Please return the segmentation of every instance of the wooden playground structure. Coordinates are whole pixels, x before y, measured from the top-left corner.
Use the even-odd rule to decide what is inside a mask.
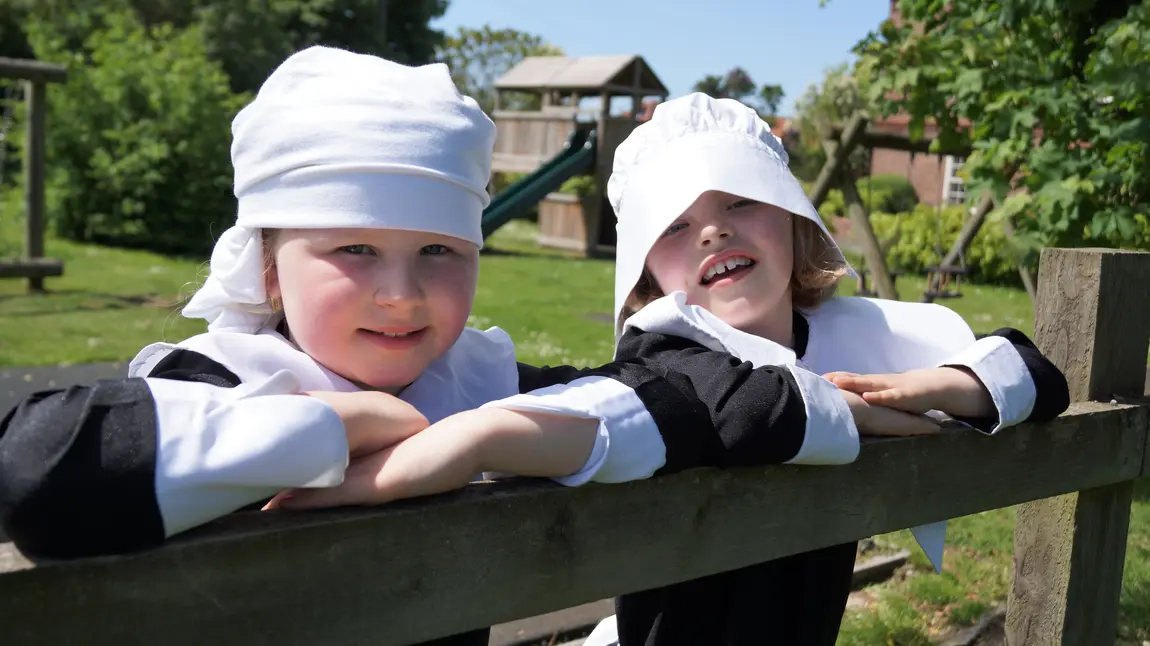
[[[44,257],[45,199],[44,195],[47,88],[48,83],[63,83],[66,79],[67,71],[64,67],[32,60],[0,58],[0,79],[13,79],[23,81],[26,112],[25,141],[23,165],[24,177],[24,202],[25,232],[23,257],[16,259],[0,259],[0,278],[27,278],[29,292],[44,292],[43,278],[63,275],[62,261]]]
[[[973,151],[969,145],[932,149],[933,138],[912,139],[904,135],[867,129],[869,121],[862,113],[856,113],[845,125],[831,129],[831,136],[822,142],[828,158],[811,189],[809,197],[816,210],[833,187],[841,190],[851,224],[860,234],[866,268],[860,271],[860,294],[898,300],[893,274],[887,267],[883,245],[877,238],[869,221],[869,214],[859,193],[855,180],[843,172],[846,161],[853,150],[859,145],[872,149],[882,148],[909,152],[913,154],[931,154],[967,156]],[[996,203],[991,195],[984,195],[972,210],[956,240],[937,265],[926,268],[927,286],[922,296],[924,302],[961,296],[960,284],[967,271],[961,260]],[[1027,268],[1018,266],[1021,281],[1032,301],[1036,298],[1035,279]],[[1008,239],[1014,234],[1010,220],[1003,220],[1004,233]],[[872,277],[874,290],[867,290],[865,280],[868,275]],[[1017,170],[1015,166],[1006,173],[1012,177]]]
[[[615,242],[614,217],[606,197],[606,182],[610,175],[614,150],[636,126],[644,97],[657,97],[660,102],[667,98],[668,90],[641,57],[632,55],[576,57],[528,57],[495,81],[497,100],[494,116],[497,132],[492,168],[494,172],[529,173],[541,167],[561,152],[577,127],[594,128],[593,189],[581,196],[551,191],[538,205],[540,231],[538,241],[540,245],[579,252],[588,255],[613,254]],[[514,92],[540,96],[540,110],[511,110],[503,107],[505,94]],[[612,100],[621,97],[630,97],[630,116],[614,116],[611,112]],[[598,98],[600,105],[595,115],[580,109],[580,103],[586,98]]]

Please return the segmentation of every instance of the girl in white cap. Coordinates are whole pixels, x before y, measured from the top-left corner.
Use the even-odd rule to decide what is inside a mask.
[[[26,552],[59,558],[139,549],[245,506],[261,506],[281,490],[333,487],[343,482],[350,462],[371,455],[446,419],[479,435],[494,426],[512,449],[546,431],[553,442],[530,444],[531,451],[492,452],[492,463],[475,461],[461,485],[485,470],[555,477],[566,484],[618,479],[653,470],[644,450],[636,460],[617,447],[659,433],[642,397],[631,388],[658,378],[622,369],[592,373],[571,368],[539,369],[516,364],[513,342],[498,328],[481,331],[465,327],[476,285],[495,127],[472,99],[459,95],[444,64],[413,67],[332,48],[312,47],[287,58],[234,120],[232,151],[238,212],[236,224],[221,235],[213,250],[210,275],[183,310],[183,316],[206,319],[209,331],[175,344],[150,344],[131,361],[128,378],[35,394],[0,421],[0,517],[9,536]],[[388,492],[394,499],[444,485],[430,482]],[[553,385],[535,396],[518,394]],[[481,415],[459,416],[485,405]]]
[[[1025,421],[1050,420],[1068,407],[1068,389],[1063,375],[1018,330],[1004,329],[978,341],[961,318],[944,306],[833,296],[837,281],[852,271],[788,166],[785,149],[754,110],[736,101],[694,94],[664,103],[617,148],[607,192],[618,219],[615,301],[616,358],[688,375],[718,425],[725,425],[728,452],[678,451],[679,460],[660,469],[802,461],[817,452],[825,462],[853,460],[859,451],[858,434],[814,433],[800,422],[811,419],[811,398],[732,399],[727,384],[765,372],[780,380],[778,393],[795,385],[805,398],[819,383],[841,387],[836,418],[854,419],[863,435],[879,430],[864,422],[875,406],[899,414],[887,434],[934,432],[940,411],[988,433]],[[659,646],[695,644],[834,644],[849,591],[857,544],[850,543],[617,599],[617,615],[601,623],[586,645]],[[945,522],[915,529],[916,536],[936,566],[940,568]],[[742,426],[731,421],[745,416],[790,418],[792,426]],[[683,429],[680,444],[692,442],[692,429]],[[777,366],[797,367],[788,374]]]

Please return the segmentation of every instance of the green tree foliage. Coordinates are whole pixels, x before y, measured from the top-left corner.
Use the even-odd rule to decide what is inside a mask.
[[[717,98],[732,98],[750,105],[768,117],[774,117],[784,97],[782,86],[765,84],[759,87],[745,70],[736,66],[722,76],[709,75],[694,84],[693,90]]]
[[[219,63],[209,60],[202,28],[175,29],[168,24],[146,29],[131,11],[99,11],[88,16],[101,26],[89,34],[78,52],[50,22],[34,18],[26,23],[27,34],[39,58],[69,66],[74,71],[66,84],[52,87],[49,95],[48,192],[53,223],[58,233],[74,239],[144,247],[167,252],[203,252],[211,247],[213,239],[234,220],[229,149],[229,122],[248,97],[232,93]]]
[[[147,28],[168,24],[177,29],[200,28],[208,56],[222,65],[234,92],[254,91],[280,62],[293,52],[318,43],[383,56],[412,65],[431,62],[444,34],[430,27],[429,22],[446,12],[447,0],[309,0],[99,0],[0,0],[0,51],[19,50],[19,33],[13,33],[9,42],[9,30],[32,18],[51,23],[64,40],[64,49],[79,51],[96,25],[90,21],[102,12],[129,8]],[[386,4],[386,21],[379,13]],[[386,34],[379,28],[385,23]]]
[[[524,59],[531,56],[563,56],[562,50],[545,42],[541,37],[511,29],[493,29],[489,24],[477,29],[461,27],[457,33],[447,36],[437,51],[437,59],[449,65],[454,80],[462,93],[476,99],[482,109],[489,114],[494,110],[496,93],[494,86],[496,80]],[[503,107],[511,109],[537,109],[538,96],[509,94]]]
[[[850,66],[844,64],[826,70],[822,83],[810,85],[796,101],[796,115],[794,123],[799,132],[800,149],[793,156],[792,166],[798,176],[809,181],[814,179],[827,160],[821,141],[830,136],[832,127],[841,126],[856,112],[871,113],[871,106],[867,96],[867,78],[853,74]],[[870,150],[860,146],[855,148],[847,159],[848,173],[857,178],[870,174]]]
[[[872,78],[868,92],[883,114],[908,113],[912,135],[921,135],[928,119],[938,124],[940,144],[971,142],[975,150],[963,167],[970,195],[992,190],[1001,205],[992,218],[1013,217],[1020,236],[1031,246],[1095,244],[1150,247],[1146,225],[1150,205],[1150,3],[1131,0],[1074,0],[901,0],[899,7],[907,25],[900,28],[888,22],[857,45],[861,68]],[[1012,188],[1008,169],[1018,164],[1019,170]]]
[[[149,248],[159,251],[201,253],[211,248],[213,238],[234,220],[234,199],[231,194],[230,121],[268,74],[290,54],[315,43],[382,55],[411,64],[431,62],[443,34],[428,27],[428,20],[445,12],[445,0],[215,0],[0,0],[0,53],[67,64],[69,81],[49,89],[48,186],[49,214],[58,233],[75,239]],[[3,168],[8,182],[20,176],[11,155]],[[6,145],[19,145],[21,135],[11,132]],[[386,31],[380,11],[386,5]]]

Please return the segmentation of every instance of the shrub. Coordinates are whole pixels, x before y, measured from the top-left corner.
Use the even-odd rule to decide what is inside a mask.
[[[913,210],[918,203],[917,192],[907,179],[899,175],[889,174],[859,179],[856,184],[862,201],[868,212],[900,213]],[[847,216],[844,200],[839,189],[831,189],[818,209],[824,219]]]
[[[877,238],[884,244],[898,236],[887,250],[886,256],[889,266],[911,273],[923,273],[926,267],[938,264],[954,242],[969,215],[965,206],[937,207],[919,204],[913,211],[897,214],[875,213],[869,217]],[[1020,285],[1017,268],[1020,259],[1033,270],[1037,268],[1037,255],[1023,250],[1007,241],[999,222],[991,220],[984,224],[963,256],[970,278],[978,282]]]
[[[165,25],[145,29],[130,11],[106,12],[79,50],[71,49],[50,24],[33,20],[28,26],[29,39],[40,59],[68,65],[68,83],[49,88],[48,139],[49,175],[47,179],[50,215],[57,233],[67,238],[174,253],[203,253],[211,248],[214,238],[234,221],[234,199],[231,193],[230,121],[248,97],[232,94],[220,66],[208,59],[202,34],[195,27],[180,31]]]

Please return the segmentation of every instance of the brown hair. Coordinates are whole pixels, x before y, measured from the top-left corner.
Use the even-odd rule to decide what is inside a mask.
[[[267,290],[269,285],[268,279],[271,273],[275,268],[275,246],[280,229],[262,228],[260,230],[262,252],[264,285]],[[269,297],[269,301],[274,313],[279,311],[279,305],[277,300]]]
[[[839,280],[847,274],[847,265],[839,259],[832,244],[826,239],[817,225],[804,217],[793,216],[793,266],[791,278],[792,306],[802,308],[812,308],[823,303],[834,294]],[[648,304],[665,295],[660,288],[649,270],[645,267],[638,281],[625,301],[616,324],[621,329],[626,320]]]

